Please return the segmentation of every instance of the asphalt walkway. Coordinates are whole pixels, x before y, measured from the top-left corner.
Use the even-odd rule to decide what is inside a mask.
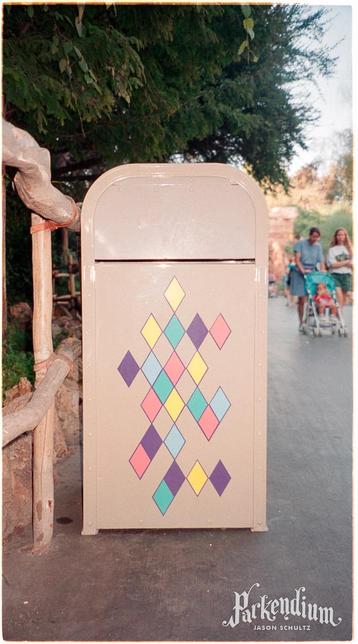
[[[252,533],[248,530],[140,531],[107,531],[92,537],[81,537],[81,475],[79,451],[57,467],[56,518],[69,523],[56,523],[53,545],[46,555],[34,556],[23,546],[31,540],[31,530],[11,539],[5,550],[3,596],[4,609],[3,636],[5,640],[95,640],[99,641],[164,640],[273,640],[347,640],[351,638],[351,496],[352,368],[351,338],[326,337],[312,338],[297,334],[296,312],[280,300],[269,300],[269,402],[268,533]],[[303,588],[291,610],[306,610],[306,617],[290,615],[286,621],[281,614],[271,621],[276,598],[295,598],[295,589]],[[247,605],[260,602],[260,596],[267,595],[253,620],[252,611],[233,611],[235,591],[241,606],[254,583]],[[241,619],[239,624],[226,627],[221,623],[232,616]],[[351,331],[351,311],[348,307],[346,317]],[[338,625],[307,618],[312,616]]]

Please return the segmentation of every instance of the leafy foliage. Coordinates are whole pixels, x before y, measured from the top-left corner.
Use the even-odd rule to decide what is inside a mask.
[[[335,231],[341,227],[345,228],[352,240],[353,227],[352,212],[342,209],[334,211],[331,215],[323,215],[317,211],[309,211],[302,209],[300,209],[299,215],[295,221],[294,229],[295,234],[305,238],[308,236],[309,228],[315,226],[319,228],[321,233],[321,242],[324,252],[327,252],[332,237]]]
[[[297,145],[304,145],[304,128],[315,116],[305,97],[301,102],[291,96],[291,82],[299,80],[310,80],[317,74],[328,74],[333,64],[332,56],[319,45],[325,29],[324,10],[295,5],[234,5],[189,6],[181,5],[20,5],[5,6],[4,21],[4,83],[7,117],[30,132],[54,153],[54,177],[75,196],[87,186],[74,187],[78,181],[90,181],[111,166],[126,162],[168,161],[175,159],[217,161],[243,164],[266,187],[279,183],[288,186],[286,169]]]
[[[338,210],[333,213],[330,217],[325,218],[321,225],[321,239],[322,245],[325,250],[328,250],[329,245],[333,235],[336,230],[341,227],[345,228],[347,230],[351,240],[353,236],[353,228],[352,213],[345,210]]]
[[[324,9],[313,10],[299,5],[199,5],[49,4],[23,5],[12,3],[4,6],[3,82],[6,118],[28,131],[52,154],[54,183],[77,200],[82,200],[90,183],[105,170],[122,163],[182,160],[191,161],[217,161],[244,165],[266,188],[278,184],[288,187],[287,167],[297,145],[304,146],[304,128],[316,116],[306,96],[300,101],[291,96],[291,82],[299,80],[308,80],[319,74],[328,74],[333,64],[332,56],[319,45],[325,28]],[[7,283],[10,302],[32,299],[30,216],[10,186],[13,171],[9,169],[7,191]],[[10,328],[4,360],[5,387],[11,386],[23,372],[31,378],[31,357],[15,340]]]
[[[32,302],[32,280],[31,267],[32,257],[30,227],[31,222],[29,212],[12,189],[9,181],[7,188],[6,221],[6,287],[10,304],[21,301],[25,301]]]
[[[29,115],[32,126],[39,133],[45,133],[54,120],[61,127],[75,115],[82,122],[91,123],[100,117],[111,113],[117,96],[129,103],[131,91],[143,80],[143,67],[137,51],[140,44],[135,37],[126,37],[111,24],[105,7],[94,7],[95,21],[83,23],[85,5],[79,5],[68,8],[48,5],[26,7],[6,6],[6,23],[9,29],[5,42],[6,54],[4,64],[4,73],[7,101]]]
[[[3,344],[3,371],[2,376],[3,392],[15,385],[21,377],[25,376],[32,383],[34,383],[33,358],[31,340],[27,331],[19,328],[15,323],[8,326],[5,342]]]
[[[338,149],[336,162],[331,166],[326,187],[326,198],[328,203],[331,203],[335,200],[352,202],[353,192],[353,141],[352,130],[348,129],[341,132],[338,136],[337,145]]]
[[[54,185],[80,201],[92,181],[105,170],[122,163],[183,160],[190,161],[214,161],[243,164],[265,187],[277,184],[288,186],[286,168],[296,145],[304,145],[304,127],[315,117],[306,96],[301,102],[290,95],[292,81],[307,80],[318,74],[328,74],[333,64],[332,56],[319,45],[325,27],[325,10],[295,5],[182,5],[48,4],[21,5],[12,3],[4,6],[4,27],[3,70],[6,118],[27,130],[52,153]],[[7,205],[7,281],[10,302],[32,298],[29,214],[11,188],[10,181],[13,171],[8,168]]]
[[[295,236],[300,237],[308,237],[309,229],[314,226],[320,228],[322,220],[322,216],[318,211],[310,210],[306,210],[299,207],[299,214],[294,224],[294,232]]]
[[[336,210],[340,209],[348,212],[352,211],[353,179],[352,130],[345,130],[336,134],[334,138],[334,159],[326,170],[319,159],[300,168],[290,179],[290,189],[289,194],[285,194],[282,188],[278,188],[275,193],[267,196],[267,202],[269,207],[297,205],[307,211],[318,211],[324,215],[330,215]]]

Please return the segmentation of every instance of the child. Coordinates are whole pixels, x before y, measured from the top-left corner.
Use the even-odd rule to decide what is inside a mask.
[[[291,294],[290,289],[290,285],[292,272],[296,266],[294,261],[294,257],[293,255],[289,257],[289,262],[287,266],[286,273],[284,280],[284,294],[286,298],[286,306],[293,306],[296,302],[296,297]]]
[[[325,308],[329,308],[332,315],[336,317],[337,315],[337,308],[335,304],[333,299],[327,289],[326,285],[323,283],[319,283],[316,290],[316,294],[313,299],[317,303],[318,307],[319,315],[324,317]]]

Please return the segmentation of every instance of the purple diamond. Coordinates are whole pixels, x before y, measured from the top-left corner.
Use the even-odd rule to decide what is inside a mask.
[[[168,486],[173,495],[175,496],[182,484],[185,479],[185,476],[176,462],[174,460],[171,466],[165,476],[164,480]]]
[[[201,318],[197,313],[187,330],[187,332],[197,350],[202,343],[208,332],[208,330]]]
[[[161,438],[156,430],[152,424],[149,428],[143,437],[141,443],[143,447],[148,455],[150,459],[153,459],[160,447],[162,443],[162,439]]]
[[[128,351],[119,365],[118,370],[121,375],[129,388],[140,369],[137,363],[130,352]]]
[[[231,478],[230,474],[228,472],[220,459],[217,464],[209,478],[217,493],[221,496],[228,484]]]

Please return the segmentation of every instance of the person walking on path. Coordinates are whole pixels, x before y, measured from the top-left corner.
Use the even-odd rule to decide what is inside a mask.
[[[290,288],[290,284],[292,272],[295,267],[294,256],[293,254],[289,256],[289,261],[286,269],[286,273],[284,277],[284,295],[286,299],[286,306],[293,306],[296,302],[296,298],[291,295]]]
[[[351,297],[352,293],[352,258],[353,260],[352,244],[347,231],[345,228],[338,228],[335,232],[331,240],[327,256],[327,266],[329,271],[334,279],[336,286],[336,291],[341,310]]]
[[[319,242],[320,238],[320,230],[313,226],[309,231],[309,235],[307,239],[302,239],[297,242],[294,247],[295,261],[295,266],[291,273],[290,286],[291,296],[298,296],[297,307],[299,322],[299,330],[302,331],[302,324],[306,295],[304,275],[316,269],[319,264],[319,270],[326,271],[325,266],[322,248]]]

